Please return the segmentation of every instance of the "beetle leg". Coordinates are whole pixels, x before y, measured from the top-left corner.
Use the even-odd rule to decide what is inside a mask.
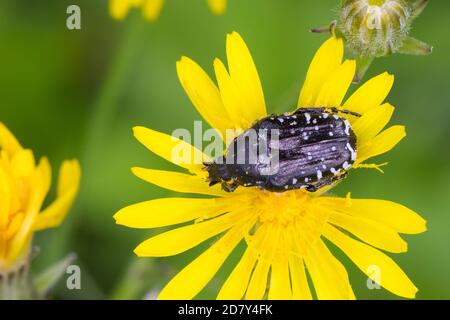
[[[361,114],[349,110],[343,109],[339,109],[335,107],[319,107],[315,108],[300,108],[295,111],[295,113],[303,113],[307,112],[312,113],[317,113],[330,112],[334,114],[339,114],[339,113],[351,115],[358,117],[361,117]]]
[[[325,179],[321,181],[314,185],[308,185],[306,188],[307,191],[311,192],[315,192],[324,187],[333,183],[337,182],[346,178],[348,174],[348,172],[345,172],[341,174],[340,175],[331,177],[332,178]]]
[[[315,107],[317,108],[311,107],[306,108],[301,107],[303,108],[298,108],[294,113],[298,114],[309,113],[322,113],[326,111],[326,108],[324,107]],[[330,109],[329,107],[328,109]]]
[[[224,182],[226,181],[222,182],[222,190],[226,191],[227,192],[234,192],[239,185],[236,181],[228,182]]]
[[[342,109],[332,108],[336,110],[336,113],[341,113],[355,116],[356,117],[361,117],[361,114],[348,110],[344,109]]]
[[[325,107],[327,108],[323,108],[323,109],[331,111],[332,113],[339,114],[339,113],[351,115],[358,117],[361,117],[361,114],[345,109],[339,109],[335,107]]]

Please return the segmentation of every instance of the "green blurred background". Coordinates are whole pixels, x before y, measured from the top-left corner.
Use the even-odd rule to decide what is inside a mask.
[[[299,89],[312,56],[327,36],[308,33],[309,28],[326,24],[333,19],[338,4],[337,0],[308,1],[292,0],[229,0],[229,8],[225,16],[215,17],[209,11],[204,0],[168,0],[157,23],[149,24],[137,9],[122,23],[109,18],[107,0],[50,1],[2,0],[0,4],[0,87],[1,97],[0,118],[18,137],[25,146],[33,148],[37,155],[48,155],[56,173],[62,159],[76,157],[82,161],[83,173],[82,189],[75,206],[61,228],[40,233],[35,242],[42,249],[34,264],[35,273],[69,253],[76,252],[82,271],[82,290],[70,291],[62,283],[53,294],[55,298],[72,299],[115,298],[140,298],[154,295],[173,275],[202,251],[208,244],[175,257],[159,259],[135,259],[132,249],[155,231],[129,229],[115,225],[112,216],[121,207],[140,201],[174,194],[133,178],[129,168],[135,165],[160,168],[174,168],[149,152],[132,138],[131,127],[143,125],[168,133],[179,127],[193,128],[193,120],[200,119],[178,82],[174,63],[184,54],[201,63],[211,75],[213,57],[225,57],[225,34],[235,30],[243,36],[251,50],[259,71],[270,112],[288,110],[295,104]],[[393,256],[420,289],[417,297],[421,299],[450,299],[450,146],[450,36],[450,2],[433,0],[414,25],[413,35],[434,45],[435,52],[429,57],[396,56],[376,60],[365,79],[386,70],[396,75],[395,85],[388,100],[397,107],[393,122],[407,125],[408,137],[393,151],[379,158],[378,162],[390,161],[384,176],[373,170],[358,170],[335,190],[341,196],[352,190],[352,196],[393,200],[414,209],[427,219],[429,231],[421,235],[407,236],[410,252]],[[397,298],[384,290],[367,290],[365,277],[345,257],[337,253],[350,272],[351,281],[358,298],[376,299]],[[66,8],[71,4],[79,4],[82,12],[82,30],[69,31],[66,27]],[[228,263],[198,298],[213,298],[233,263]],[[240,256],[238,251],[230,259],[235,260]]]

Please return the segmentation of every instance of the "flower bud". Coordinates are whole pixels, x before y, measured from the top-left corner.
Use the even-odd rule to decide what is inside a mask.
[[[348,48],[360,56],[380,57],[397,52],[408,35],[414,15],[414,8],[410,1],[402,0],[345,0],[341,9],[337,26],[347,41]]]
[[[432,47],[425,43],[409,36],[413,20],[419,16],[425,8],[429,1],[423,0],[342,0],[339,12],[338,19],[327,26],[319,28],[312,29],[311,32],[322,33],[329,32],[338,37],[342,37],[346,42],[347,47],[355,56],[357,64],[357,73],[354,80],[356,82],[360,81],[372,62],[374,58],[386,56],[395,53],[418,55],[426,55],[432,53]]]

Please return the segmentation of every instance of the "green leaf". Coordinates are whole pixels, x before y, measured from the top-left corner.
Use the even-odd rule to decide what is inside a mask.
[[[51,266],[33,279],[35,293],[38,298],[44,298],[48,293],[66,273],[66,269],[77,259],[76,254],[72,253],[67,256],[53,265]]]
[[[414,17],[418,17],[423,11],[426,7],[429,1],[430,0],[417,0],[413,5],[413,15]]]
[[[361,81],[364,76],[375,58],[367,56],[365,57],[356,57],[356,71],[355,76],[353,80],[353,83],[357,84]]]
[[[432,53],[433,49],[433,47],[422,41],[411,37],[408,37],[403,43],[402,47],[399,48],[398,52],[403,54],[414,55],[428,55]]]
[[[329,24],[325,26],[310,29],[310,32],[315,33],[327,33],[334,34],[334,31],[336,27],[337,23],[336,19]]]

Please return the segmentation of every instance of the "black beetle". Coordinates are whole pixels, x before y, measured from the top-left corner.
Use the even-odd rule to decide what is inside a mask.
[[[205,163],[210,185],[221,183],[224,190],[230,192],[234,191],[238,186],[251,187],[255,186],[273,192],[283,192],[289,190],[304,188],[308,191],[314,192],[321,188],[345,177],[348,170],[356,160],[356,137],[348,120],[339,116],[339,112],[359,117],[360,115],[350,111],[322,107],[320,108],[300,108],[290,114],[286,113],[280,116],[272,115],[257,121],[252,127],[236,137],[228,147],[225,156],[217,158],[213,163]]]

